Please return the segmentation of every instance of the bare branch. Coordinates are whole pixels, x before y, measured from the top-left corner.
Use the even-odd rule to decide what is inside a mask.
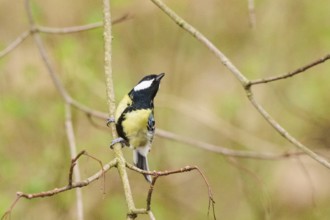
[[[68,178],[69,180],[68,183],[69,181],[68,185],[71,186],[73,181],[73,172],[75,165],[76,167],[77,161],[81,156],[85,154],[85,151],[81,151],[78,155],[77,153],[77,156],[72,159],[71,160],[70,170],[69,174],[69,178]]]
[[[32,199],[37,198],[48,197],[53,196],[58,194],[75,188],[79,188],[84,187],[99,179],[100,177],[104,176],[105,173],[113,167],[117,166],[118,162],[118,158],[117,160],[116,158],[111,161],[102,167],[102,169],[93,175],[89,177],[82,181],[76,182],[60,188],[55,188],[51,190],[46,191],[37,193],[30,193],[17,192],[17,197],[13,203],[12,204],[8,211],[5,212],[1,219],[3,219],[10,215],[11,212],[17,203],[20,198]],[[77,156],[77,160],[81,155],[85,155],[81,153]],[[71,166],[70,169],[71,171]]]
[[[0,58],[4,57],[6,55],[16,48],[19,45],[25,40],[26,40],[29,35],[30,35],[30,31],[26,31],[21,34],[12,42],[4,49],[1,51],[0,52]]]
[[[96,22],[96,23],[78,26],[74,26],[61,28],[48,27],[44,26],[35,26],[35,25],[29,30],[22,33],[4,49],[0,52],[0,59],[12,51],[31,35],[33,33],[38,32],[50,34],[67,34],[80,32],[94,29],[99,28],[103,26],[103,22]],[[118,24],[132,18],[133,17],[128,14],[126,14],[112,21],[112,25]]]
[[[278,131],[281,135],[298,148],[303,151],[315,160],[326,167],[330,169],[330,163],[324,158],[318,155],[307,147],[303,145],[292,136],[275,121],[269,114],[269,113],[264,110],[261,105],[260,105],[254,100],[253,95],[251,89],[251,82],[235,67],[225,55],[204,36],[192,26],[185,21],[166,5],[160,0],[150,0],[153,2],[166,14],[176,23],[182,28],[192,35],[198,40],[219,58],[220,60],[240,82],[244,89],[249,99],[252,104],[259,112],[263,116],[266,121],[272,125],[274,129]]]
[[[148,211],[151,210],[151,201],[152,195],[157,179],[162,176],[166,176],[174,174],[182,173],[187,172],[194,170],[197,170],[201,176],[202,176],[204,181],[207,186],[208,190],[208,194],[210,205],[212,204],[213,214],[214,214],[214,218],[215,220],[215,215],[214,206],[215,202],[213,198],[213,195],[211,187],[202,171],[196,166],[186,166],[182,168],[176,170],[168,171],[147,171],[140,169],[133,165],[126,162],[126,167],[130,169],[139,173],[152,175],[153,177],[152,182],[149,189],[147,199],[147,208],[146,208]]]
[[[324,166],[328,168],[330,168],[330,163],[324,158],[320,156],[301,143],[296,139],[292,136],[282,127],[270,116],[268,112],[266,112],[262,106],[255,101],[254,96],[251,90],[250,90],[248,94],[249,99],[253,105],[258,111],[274,129],[282,136],[301,150],[312,158],[314,159]]]
[[[281,153],[259,152],[252,151],[236,150],[232,149],[223,147],[218,145],[214,145],[209,143],[196,140],[190,137],[187,137],[173,133],[172,132],[156,128],[156,135],[160,137],[175,141],[186,144],[192,146],[198,147],[202,149],[221,154],[225,156],[237,157],[250,159],[273,160],[284,159],[289,158],[295,156],[300,156],[306,154],[303,152],[287,152]],[[106,120],[108,118],[106,113],[102,112],[96,111],[88,107],[81,104],[74,99],[71,104],[79,110],[86,113],[88,117],[92,116],[98,118]]]
[[[327,55],[308,64],[297,69],[293,71],[282,75],[276,76],[271,77],[262,79],[252,80],[249,85],[250,86],[258,84],[266,83],[279,80],[288,78],[294,76],[307,70],[328,60],[330,59],[330,54],[327,54]]]
[[[76,33],[84,31],[91,30],[103,27],[103,22],[95,22],[97,23],[87,24],[88,25],[75,26],[59,28],[42,26],[38,26],[36,27],[36,31],[43,32],[41,33],[56,34],[65,34]],[[118,24],[132,18],[133,17],[128,14],[124,14],[124,15],[112,21],[112,25]]]
[[[78,187],[84,187],[97,180],[104,175],[104,172],[106,172],[113,167],[117,166],[118,162],[118,160],[117,159],[113,159],[113,160],[104,166],[103,167],[102,169],[93,175],[84,180],[77,182],[72,183],[71,186],[69,185],[59,188],[55,188],[51,190],[43,192],[37,193],[32,193],[30,194],[21,192],[17,192],[17,195],[28,199],[32,199],[36,198],[47,197],[55,195]]]
[[[5,212],[1,218],[1,220],[3,220],[7,218],[7,216],[10,220],[10,216],[12,211],[20,199],[22,197],[20,197],[16,195],[16,199],[14,201],[11,205],[9,209]]]
[[[78,154],[78,156],[74,156],[77,155],[77,150],[74,132],[73,130],[72,119],[71,105],[67,103],[65,105],[65,121],[66,135],[68,139],[71,158],[75,157],[73,160],[72,161],[70,171],[69,185],[71,186],[72,184],[72,173],[74,173],[75,181],[80,181],[81,179],[80,171],[78,162],[77,160],[83,153]],[[82,220],[84,219],[83,208],[83,201],[81,188],[77,188],[76,192],[77,202],[77,214],[78,220]]]
[[[106,92],[108,105],[109,117],[114,118],[116,108],[115,103],[115,96],[113,83],[112,70],[112,30],[111,19],[110,0],[103,0],[104,31],[103,35],[104,37],[104,69],[106,84]],[[136,210],[130,186],[126,169],[125,164],[125,159],[122,152],[120,143],[118,143],[113,146],[116,158],[118,159],[118,163],[117,168],[121,178],[124,190],[125,197],[128,209],[128,213],[127,218],[134,219],[134,215],[130,214],[137,214],[133,211]],[[110,125],[113,139],[117,138],[118,136],[115,125],[116,124],[112,123]]]
[[[243,86],[247,85],[249,81],[232,63],[212,42],[201,33],[197,30],[191,25],[179,16],[171,9],[167,6],[160,0],[150,0],[155,4],[177,24],[186,31],[188,32],[204,45],[225,65],[241,83]]]
[[[159,129],[156,129],[156,135],[157,135],[164,138],[176,141],[207,150],[213,152],[221,154],[225,156],[256,159],[267,160],[273,160],[289,158],[289,157],[302,155],[305,153],[301,152],[294,152],[278,153],[278,154],[267,152],[243,151],[245,150],[235,150],[216,145],[211,144],[190,138],[163,130]]]

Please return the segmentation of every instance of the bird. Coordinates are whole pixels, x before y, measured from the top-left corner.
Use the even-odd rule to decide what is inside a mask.
[[[161,80],[164,77],[165,73],[158,74],[153,74],[143,77],[119,103],[115,113],[115,117],[114,120],[119,138],[113,140],[110,147],[119,142],[123,143],[124,146],[127,146],[133,149],[133,161],[135,166],[142,170],[149,171],[147,156],[150,151],[155,132],[154,103],[154,99],[159,89]],[[143,174],[146,180],[150,183],[152,182],[151,176],[147,174]]]

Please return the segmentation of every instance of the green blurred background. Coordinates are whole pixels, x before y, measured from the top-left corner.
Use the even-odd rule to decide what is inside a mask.
[[[206,48],[176,25],[154,5],[149,1],[111,1],[113,19],[128,13],[133,18],[113,27],[113,70],[117,101],[145,74],[166,72],[160,91],[155,101],[157,127],[206,142],[235,149],[269,152],[284,152],[296,149],[274,131],[249,103],[239,83]],[[14,199],[17,191],[30,193],[44,191],[67,184],[70,156],[64,128],[64,103],[55,88],[39,55],[35,44],[31,37],[0,61],[0,215],[8,208]],[[273,161],[229,158],[191,146],[156,137],[149,158],[150,168],[158,170],[170,170],[189,165],[197,165],[204,171],[214,192],[217,219],[245,220],[266,219],[288,220],[330,219],[330,171],[305,156]],[[328,53],[330,48],[330,4],[322,1],[257,0],[256,5],[257,28],[250,29],[247,1],[213,0],[167,0],[169,6],[214,42],[250,80],[289,72]],[[290,132],[305,144],[329,159],[329,139],[330,63],[325,63],[293,78],[255,87],[256,99]],[[52,63],[68,91],[75,99],[94,109],[107,112],[103,67],[103,47],[102,28],[95,30],[67,35],[42,35]],[[201,177],[196,172],[192,172],[159,179],[152,202],[152,209],[157,219],[207,219],[207,190]],[[53,27],[64,27],[102,21],[102,1],[69,1],[33,0],[33,12],[38,24]],[[82,190],[86,219],[125,219],[126,207],[122,187],[116,170],[112,170],[106,174],[105,196],[100,179]],[[56,196],[28,201],[23,199],[17,205],[12,214],[12,219],[76,219],[74,190]],[[112,138],[103,121],[94,119],[103,129],[93,126],[83,112],[73,110],[73,120],[78,150],[85,150],[106,163],[114,157],[108,146]],[[23,1],[0,0],[0,51],[29,27]],[[128,171],[137,207],[144,207],[148,186],[142,176]],[[86,178],[98,170],[100,166],[91,159],[81,158],[80,163],[82,177]],[[131,162],[131,150],[124,149],[125,157]],[[149,219],[142,215],[137,219]]]

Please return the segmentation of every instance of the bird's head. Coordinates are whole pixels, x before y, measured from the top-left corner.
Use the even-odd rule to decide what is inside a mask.
[[[160,84],[161,79],[164,77],[165,73],[163,73],[156,75],[157,74],[148,75],[141,79],[139,83],[130,91],[129,95],[133,102],[133,103],[144,102],[152,102],[158,91]]]

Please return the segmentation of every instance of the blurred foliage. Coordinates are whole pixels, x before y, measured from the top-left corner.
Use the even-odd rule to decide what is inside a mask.
[[[128,13],[133,18],[113,27],[113,66],[116,96],[119,100],[144,74],[165,72],[166,76],[156,100],[156,118],[158,127],[203,141],[231,148],[261,151],[282,152],[293,150],[293,146],[279,136],[261,117],[247,100],[241,86],[208,50],[176,25],[149,1],[116,1],[111,1],[113,19]],[[70,159],[64,128],[64,105],[50,78],[33,42],[30,38],[0,61],[0,214],[4,212],[14,199],[16,191],[38,192],[66,185]],[[219,219],[242,219],[246,220],[267,219],[287,220],[328,219],[330,199],[330,171],[306,157],[274,161],[228,158],[196,148],[156,137],[149,159],[151,169],[168,170],[190,165],[197,165],[205,172],[213,189],[216,202],[216,213]],[[200,1],[196,0],[184,1],[167,0],[169,6],[213,41],[249,79],[253,79],[289,72],[328,53],[330,48],[330,4],[306,0],[296,1],[256,1],[257,28],[249,28],[247,1],[213,0]],[[293,78],[255,87],[257,98],[274,117],[297,138],[329,158],[329,102],[329,63],[325,63]],[[107,112],[103,68],[103,48],[102,29],[67,35],[42,35],[52,63],[70,94],[80,102],[97,110]],[[152,203],[152,208],[157,219],[207,219],[207,190],[200,176],[193,172],[161,178],[156,187]],[[100,21],[102,17],[102,2],[86,1],[67,1],[33,0],[33,12],[39,24],[52,27],[66,27]],[[125,219],[126,205],[117,172],[113,170],[106,175],[105,195],[101,180],[83,189],[83,194],[86,219]],[[71,191],[53,197],[29,201],[21,200],[13,211],[12,219],[75,219],[75,193]],[[107,148],[111,138],[107,129],[100,129],[92,125],[84,113],[74,110],[74,127],[79,151],[84,149],[104,162],[110,161],[114,154]],[[22,32],[29,28],[23,1],[0,0],[0,49],[4,48]],[[148,186],[141,175],[129,171],[134,196],[137,207],[144,207]],[[84,158],[80,161],[82,177],[88,177],[99,169],[99,165],[92,160]],[[131,151],[124,149],[125,156],[131,161]],[[98,125],[105,125],[104,121],[94,120]],[[149,219],[146,215],[138,219]]]

